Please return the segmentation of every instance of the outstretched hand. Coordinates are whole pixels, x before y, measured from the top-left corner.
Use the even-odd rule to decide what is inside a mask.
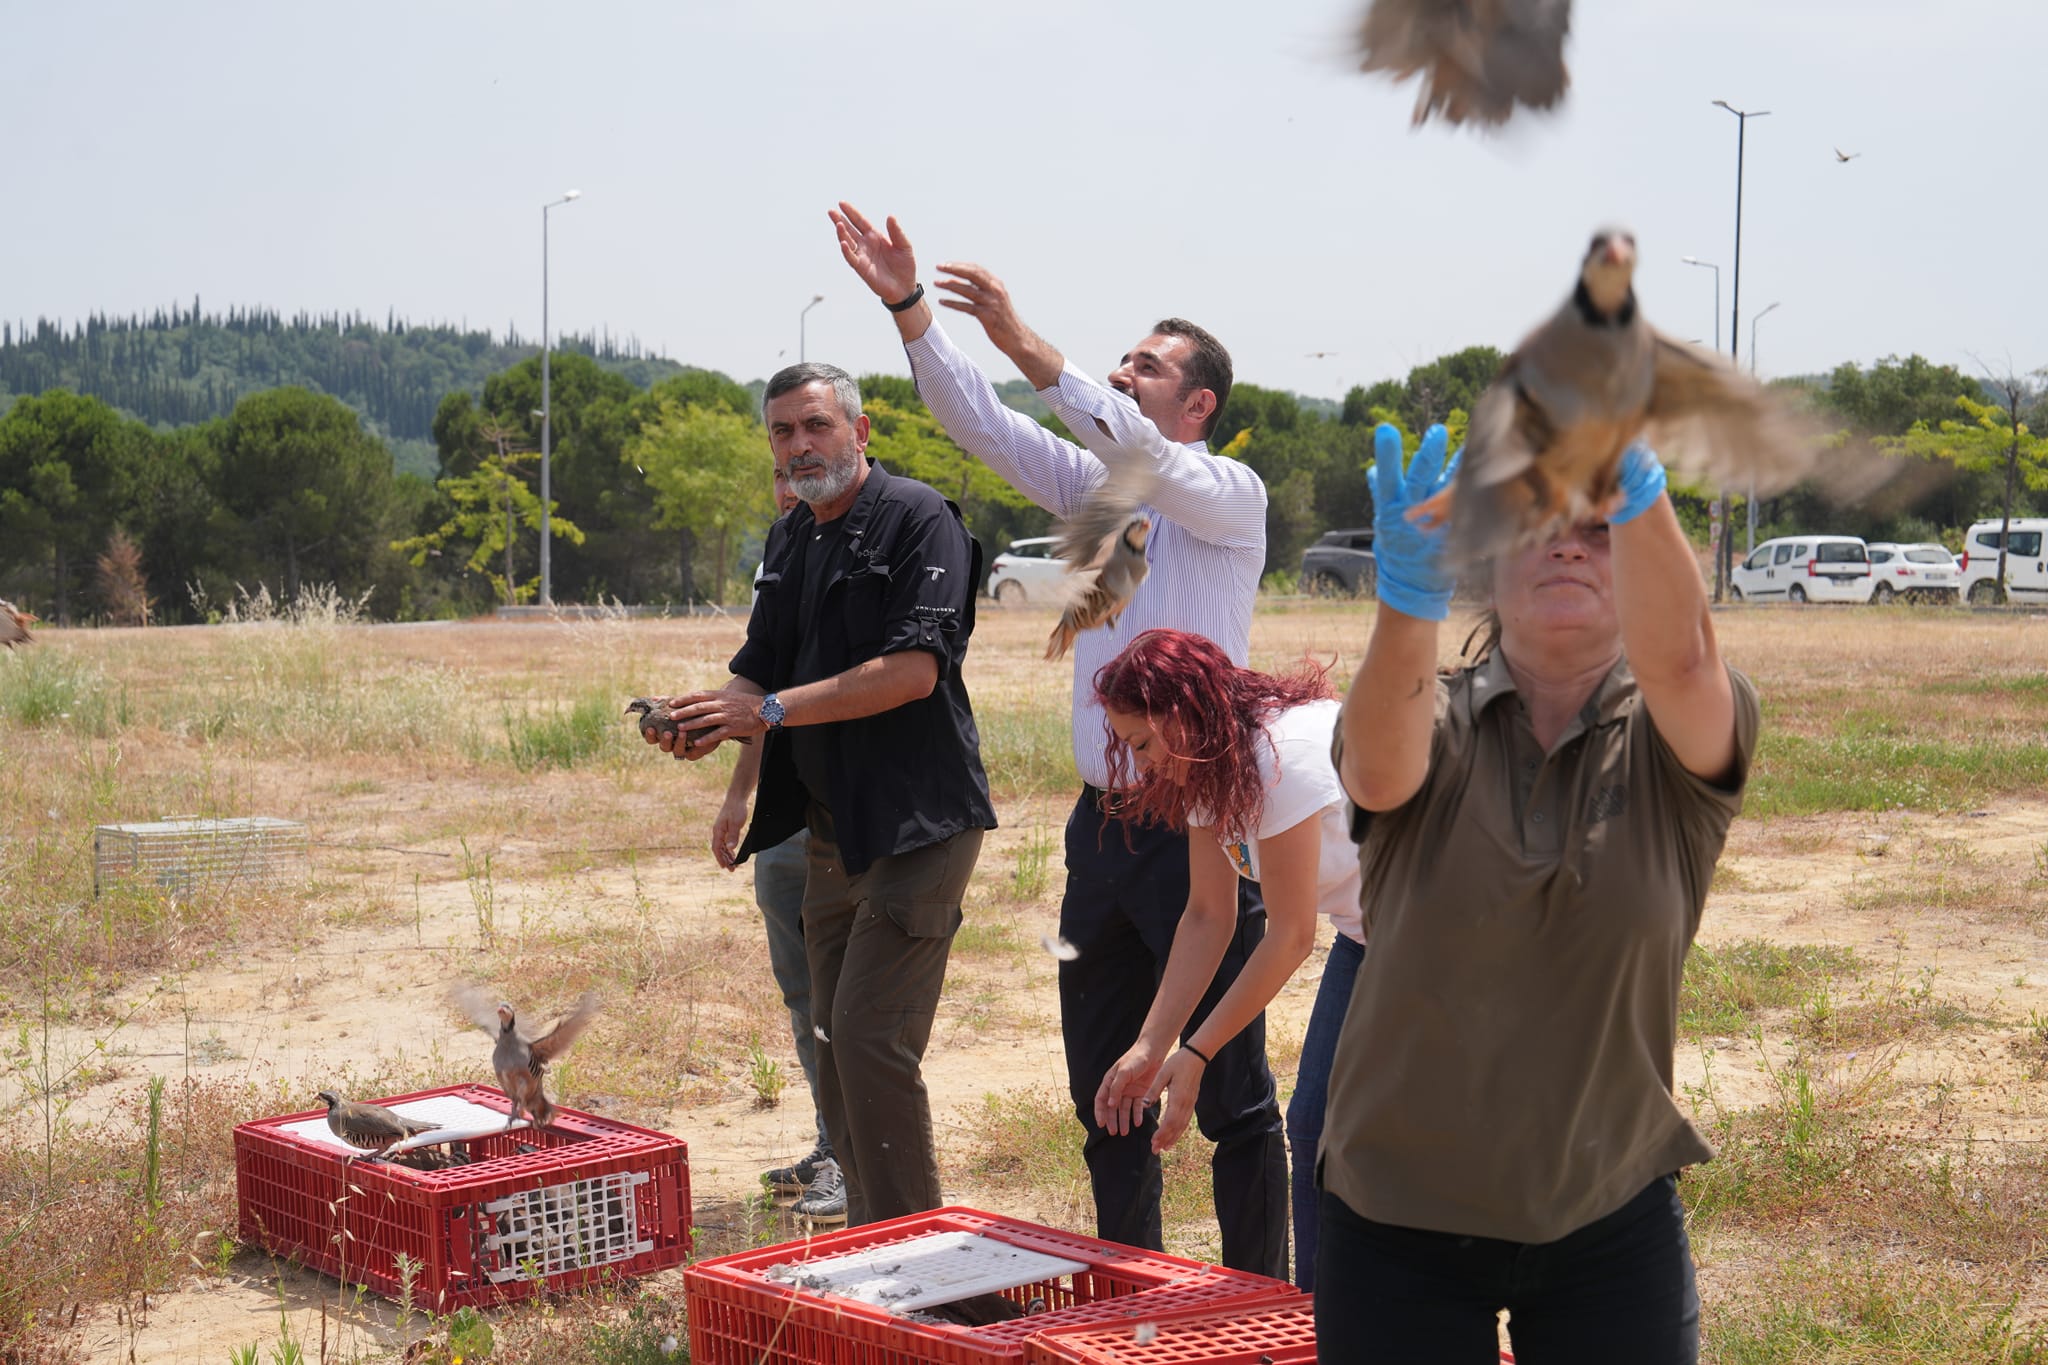
[[[886,231],[879,230],[849,203],[843,201],[827,214],[835,227],[843,257],[865,284],[885,303],[894,304],[907,297],[917,285],[917,275],[914,248],[894,216],[886,219]]]
[[[1458,466],[1456,455],[1446,462],[1447,431],[1441,424],[1429,427],[1412,461],[1404,467],[1401,434],[1393,425],[1383,423],[1375,431],[1375,462],[1367,469],[1374,499],[1374,550],[1378,596],[1385,605],[1417,619],[1443,621],[1447,616],[1456,578],[1445,562],[1444,547],[1448,527],[1440,512]]]

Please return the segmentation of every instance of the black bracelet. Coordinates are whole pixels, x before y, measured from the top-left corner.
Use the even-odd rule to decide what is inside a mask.
[[[1181,1044],[1182,1048],[1192,1053],[1202,1060],[1207,1065],[1212,1063],[1212,1058],[1199,1050],[1190,1042],[1184,1040]]]
[[[910,294],[899,302],[893,303],[885,302],[885,307],[893,313],[900,313],[909,309],[922,300],[924,296],[924,286],[918,282]]]

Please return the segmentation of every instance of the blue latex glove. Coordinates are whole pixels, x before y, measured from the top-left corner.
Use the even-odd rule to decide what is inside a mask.
[[[1367,470],[1374,496],[1374,550],[1377,572],[1377,595],[1382,603],[1413,618],[1442,622],[1448,615],[1456,576],[1444,561],[1445,523],[1429,530],[1408,517],[1410,509],[1449,486],[1458,462],[1455,456],[1446,464],[1447,432],[1441,424],[1428,429],[1412,462],[1404,471],[1400,430],[1389,424],[1381,424],[1375,431],[1375,461]]]
[[[1620,466],[1617,497],[1620,504],[1609,513],[1608,520],[1610,526],[1623,525],[1645,513],[1666,491],[1668,477],[1659,457],[1645,445],[1637,442],[1626,449]]]

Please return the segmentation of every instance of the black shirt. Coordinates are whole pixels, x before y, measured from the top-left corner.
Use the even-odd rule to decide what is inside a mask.
[[[841,561],[846,516],[820,526],[814,525],[806,541],[795,545],[789,571],[799,579],[798,651],[788,687],[831,677],[843,669],[827,657],[816,624],[818,608],[830,580],[843,577],[851,566]],[[809,793],[823,793],[829,789],[828,757],[834,739],[829,726],[797,726],[789,728],[788,743],[799,778]]]
[[[931,694],[877,715],[812,727],[792,726],[765,736],[759,792],[740,860],[803,829],[811,799],[831,810],[846,871],[858,876],[877,858],[934,844],[969,829],[991,829],[996,823],[979,754],[979,737],[960,670],[973,628],[982,557],[956,506],[930,487],[870,463],[868,476],[848,513],[822,529],[802,504],[772,527],[746,642],[730,663],[731,671],[772,692],[842,672],[862,662],[905,649],[923,649],[938,662],[938,679]],[[814,606],[806,613],[803,598],[814,551],[819,571]],[[811,778],[800,775],[791,740],[804,730],[805,762]],[[838,539],[816,536],[838,525]]]

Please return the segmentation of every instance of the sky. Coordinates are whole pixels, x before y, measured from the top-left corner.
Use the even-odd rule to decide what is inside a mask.
[[[1800,374],[1914,351],[1973,370],[2048,366],[2048,178],[2038,174],[2038,55],[2048,48],[2048,7],[2035,0],[1578,0],[1567,106],[1494,137],[1408,122],[1414,94],[1346,61],[1358,0],[930,2],[453,3],[66,5],[0,0],[10,50],[7,210],[0,218],[0,318],[143,312],[175,302],[361,313],[541,333],[541,205],[574,187],[582,197],[550,214],[549,313],[556,331],[606,329],[680,361],[757,379],[798,358],[800,323],[806,356],[862,371],[908,372],[889,317],[841,261],[825,210],[839,199],[902,219],[929,283],[940,260],[976,260],[1006,279],[1022,317],[1084,370],[1101,376],[1162,315],[1191,317],[1225,341],[1241,380],[1330,398],[1471,343],[1510,347],[1565,297],[1592,229],[1619,222],[1637,233],[1644,315],[1674,336],[1728,346],[1734,287],[1738,120],[1711,101],[1771,112],[1746,124],[1739,345],[1747,367],[1755,313],[1761,375]],[[1001,380],[1015,374],[963,315],[947,327]]]

